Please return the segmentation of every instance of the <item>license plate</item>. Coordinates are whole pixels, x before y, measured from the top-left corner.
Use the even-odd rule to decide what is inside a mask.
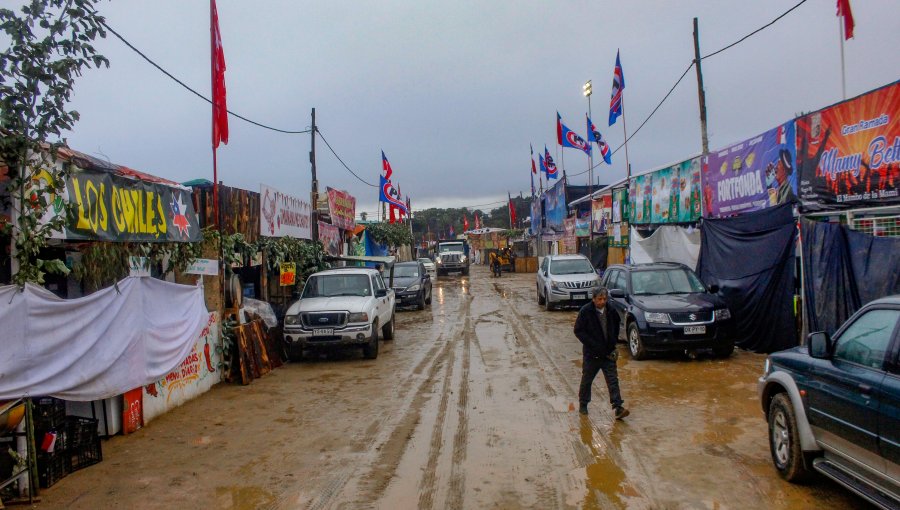
[[[316,336],[331,336],[335,333],[333,329],[313,329],[313,335]]]
[[[686,335],[695,334],[706,334],[706,326],[688,326],[684,328],[684,332]]]
[[[578,294],[573,294],[571,295],[571,299],[576,300],[583,299],[587,299],[587,294],[583,293],[576,293]]]

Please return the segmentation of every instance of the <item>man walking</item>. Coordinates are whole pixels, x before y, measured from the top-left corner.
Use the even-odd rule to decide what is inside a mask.
[[[603,372],[609,394],[609,399],[616,419],[621,420],[630,414],[624,406],[620,391],[616,364],[618,356],[616,345],[620,324],[619,316],[608,304],[608,290],[603,287],[592,290],[592,301],[583,306],[580,310],[574,326],[574,333],[583,345],[583,371],[579,393],[579,413],[588,414],[587,406],[591,399],[591,387],[594,379],[599,371]]]

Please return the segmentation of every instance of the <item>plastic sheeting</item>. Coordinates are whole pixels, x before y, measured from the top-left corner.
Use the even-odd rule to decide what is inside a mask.
[[[111,287],[82,298],[68,300],[59,298],[41,287],[28,285],[22,290],[13,286],[0,286],[0,327],[3,333],[0,343],[0,400],[31,396],[49,395],[69,400],[86,401],[108,398],[157,381],[176,368],[188,355],[208,319],[201,288],[170,283],[147,277],[126,279]]]
[[[804,218],[801,223],[805,308],[807,314],[809,331],[825,331],[832,334],[854,313],[866,303],[879,298],[900,293],[900,239],[877,237],[854,231],[842,225],[816,222]]]
[[[659,227],[650,237],[643,238],[633,226],[631,230],[631,262],[635,264],[657,262],[675,262],[683,264],[693,269],[697,267],[697,261],[700,253],[701,235],[699,231],[695,229],[689,230],[679,226],[667,225]]]
[[[794,221],[790,203],[735,217],[720,219],[704,219],[701,230],[701,248],[697,273],[707,285],[717,284],[735,320],[734,342],[741,348],[768,353],[798,345],[793,312],[794,264],[794,248],[797,230]]]

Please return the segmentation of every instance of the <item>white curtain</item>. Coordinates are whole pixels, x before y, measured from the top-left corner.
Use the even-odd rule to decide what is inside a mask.
[[[701,239],[700,231],[696,229],[689,230],[678,226],[667,225],[659,227],[650,237],[642,238],[634,227],[631,228],[631,263],[676,262],[684,264],[692,269],[696,269],[697,261],[699,256]]]
[[[23,290],[13,286],[0,286],[0,400],[20,397],[49,395],[69,400],[86,401],[107,398],[156,381],[178,366],[190,352],[208,317],[201,287],[174,284],[147,277],[129,277],[112,287],[78,299],[61,299],[41,287],[27,285]]]

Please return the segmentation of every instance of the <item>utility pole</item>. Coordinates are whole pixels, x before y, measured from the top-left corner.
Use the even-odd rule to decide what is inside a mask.
[[[315,108],[312,108],[311,119],[312,117],[311,132],[311,149],[310,153],[311,173],[311,210],[311,235],[313,243],[319,239],[318,227],[318,213],[317,209],[318,189],[318,184],[316,170],[315,145],[315,141],[317,129],[316,124],[316,115]]]
[[[698,18],[693,17],[693,38],[695,54],[694,64],[696,71],[698,86],[698,90],[700,117],[702,144],[702,151],[704,155],[708,154],[709,150],[708,146],[707,117],[705,94],[703,83],[700,52],[699,45],[699,37]]]

